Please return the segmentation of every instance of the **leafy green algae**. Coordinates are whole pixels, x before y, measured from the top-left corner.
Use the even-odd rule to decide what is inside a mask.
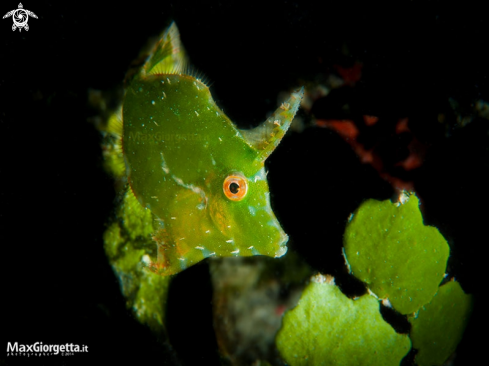
[[[462,337],[472,309],[472,296],[464,293],[459,283],[451,281],[440,287],[438,292],[434,297],[430,303],[422,307],[416,317],[409,318],[412,325],[411,333],[410,333],[414,348],[419,349],[415,359],[420,366],[442,365],[446,360],[455,350]]]
[[[366,283],[371,296],[366,295],[354,300],[348,299],[333,283],[331,279],[319,276],[306,288],[297,307],[286,314],[276,341],[277,346],[286,362],[291,365],[398,365],[409,350],[411,342],[417,351],[416,362],[421,366],[442,365],[454,351],[462,338],[472,307],[472,296],[464,294],[459,284],[453,281],[439,287],[445,273],[449,250],[448,244],[435,227],[424,226],[417,196],[404,194],[399,202],[368,200],[355,212],[347,226],[344,238],[344,254],[351,273]],[[383,319],[379,310],[379,299],[388,299],[394,309],[404,314],[410,314],[408,319],[412,326],[409,336],[397,334]]]
[[[276,344],[287,364],[295,366],[307,365],[399,365],[401,360],[411,348],[411,343],[407,335],[397,334],[391,326],[384,321],[379,311],[379,301],[372,296],[366,295],[354,300],[348,298],[334,285],[333,281],[319,275],[308,286],[304,291],[297,307],[288,312],[283,319],[283,325],[277,336]]]
[[[431,300],[444,276],[449,252],[449,247],[446,241],[436,228],[424,225],[419,206],[419,199],[414,194],[402,203],[394,203],[388,201],[366,200],[354,214],[352,219],[347,225],[344,237],[344,253],[352,275],[365,282],[371,291],[380,298],[389,300],[393,307],[402,314],[412,313]]]
[[[114,270],[120,281],[122,291],[127,300],[127,306],[133,309],[135,315],[141,323],[146,324],[154,331],[161,334],[165,332],[164,318],[170,277],[163,277],[147,270],[145,264],[154,253],[154,246],[152,245],[151,232],[153,228],[153,217],[149,211],[141,207],[130,190],[127,190],[120,206],[118,215],[121,219],[115,221],[109,226],[104,235],[105,250]]]

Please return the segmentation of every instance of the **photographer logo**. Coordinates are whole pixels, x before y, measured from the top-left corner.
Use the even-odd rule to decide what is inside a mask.
[[[42,356],[54,356],[58,355],[63,356],[72,356],[76,353],[88,353],[88,345],[77,345],[72,343],[60,344],[44,344],[41,342],[37,342],[33,344],[20,344],[17,342],[14,343],[8,342],[6,352],[8,357],[17,356],[37,357]]]
[[[28,22],[29,16],[38,19],[37,15],[31,11],[24,9],[22,3],[19,3],[18,8],[8,12],[8,13],[3,16],[3,20],[8,17],[13,17],[13,23],[12,30],[14,31],[18,28],[20,32],[24,28],[27,32],[29,29]]]

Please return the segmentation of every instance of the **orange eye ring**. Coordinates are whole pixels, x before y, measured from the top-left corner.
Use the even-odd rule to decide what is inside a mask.
[[[245,196],[247,192],[248,188],[247,179],[240,175],[230,175],[225,178],[223,185],[223,189],[225,196],[229,199],[233,201],[238,201],[242,200]]]

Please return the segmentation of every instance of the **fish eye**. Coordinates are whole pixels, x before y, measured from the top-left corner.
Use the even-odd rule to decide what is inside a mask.
[[[233,201],[239,201],[243,199],[247,193],[248,187],[246,178],[240,175],[230,175],[225,178],[223,185],[223,189],[225,196],[229,199]]]

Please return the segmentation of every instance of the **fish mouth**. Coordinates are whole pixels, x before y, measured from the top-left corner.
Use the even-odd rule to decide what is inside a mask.
[[[278,246],[279,246],[275,253],[274,257],[277,258],[281,257],[286,254],[288,250],[287,243],[289,238],[287,234],[283,231],[282,230],[280,241],[279,239]]]

